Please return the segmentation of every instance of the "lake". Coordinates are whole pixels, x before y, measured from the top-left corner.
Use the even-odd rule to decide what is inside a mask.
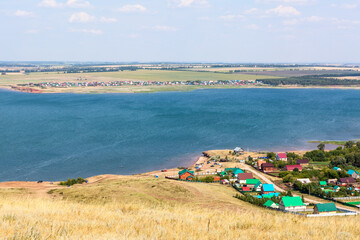
[[[171,167],[186,166],[194,162],[201,152],[206,150],[232,148],[239,146],[253,150],[285,150],[310,149],[315,146],[306,142],[310,140],[344,140],[360,138],[360,90],[324,89],[215,89],[186,92],[169,92],[134,94],[32,94],[0,90],[0,181],[19,180],[63,180],[68,178],[85,177],[101,174],[131,174]]]

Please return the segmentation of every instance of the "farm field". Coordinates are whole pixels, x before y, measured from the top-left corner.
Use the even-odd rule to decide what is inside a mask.
[[[7,84],[12,84],[33,82],[54,81],[74,81],[78,80],[83,81],[100,81],[112,81],[127,80],[150,81],[195,81],[199,80],[201,81],[224,80],[252,80],[270,78],[267,76],[259,77],[247,74],[237,74],[235,75],[231,74],[207,72],[178,71],[162,70],[138,70],[136,71],[103,72],[85,73],[57,73],[51,72],[31,73],[28,75],[10,75],[0,76],[0,82],[2,85]]]
[[[236,192],[232,187],[216,184],[178,182],[173,180],[158,179],[148,176],[108,176],[102,179],[99,175],[100,180],[93,178],[89,184],[77,185],[66,188],[59,188],[40,195],[32,190],[18,189],[1,189],[0,233],[4,238],[17,239],[147,239],[217,239],[237,239],[239,235],[243,239],[325,239],[337,239],[341,238],[356,239],[360,233],[358,229],[353,227],[358,223],[360,217],[354,216],[346,217],[346,221],[340,221],[336,218],[328,218],[325,225],[322,218],[311,219],[296,215],[277,212],[260,208],[234,198]]]

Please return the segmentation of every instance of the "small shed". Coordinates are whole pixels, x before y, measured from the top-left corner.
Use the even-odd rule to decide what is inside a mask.
[[[279,204],[272,202],[274,201],[268,200],[264,205],[265,207],[270,208],[279,208]]]
[[[311,180],[308,178],[300,178],[296,180],[300,182],[303,184],[307,184],[311,183]]]
[[[337,211],[337,209],[334,203],[324,203],[320,204],[316,204],[314,208],[314,214],[321,214],[332,213],[336,213]]]

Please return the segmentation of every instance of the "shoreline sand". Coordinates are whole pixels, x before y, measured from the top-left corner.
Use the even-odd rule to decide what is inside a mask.
[[[356,90],[360,90],[360,86],[331,86],[333,85],[325,86],[303,86],[287,85],[282,86],[252,86],[230,87],[195,87],[190,89],[185,87],[178,87],[175,89],[168,87],[170,89],[153,87],[149,88],[140,87],[134,88],[125,88],[119,87],[106,89],[107,91],[103,90],[98,87],[92,87],[70,88],[50,88],[46,89],[30,88],[31,87],[23,88],[15,86],[1,86],[0,90],[8,90],[16,92],[22,92],[36,94],[48,94],[50,93],[55,94],[62,93],[85,94],[95,94],[118,93],[145,93],[168,92],[181,92],[198,90],[217,89],[329,89]]]

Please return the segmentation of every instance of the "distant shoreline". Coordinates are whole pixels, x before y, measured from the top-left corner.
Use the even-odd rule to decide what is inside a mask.
[[[332,90],[336,89],[347,90],[360,90],[360,86],[297,86],[290,85],[286,86],[245,86],[237,87],[229,86],[203,87],[205,86],[188,88],[185,86],[173,88],[169,87],[168,89],[164,88],[152,87],[150,89],[146,87],[139,87],[133,88],[123,87],[113,88],[109,87],[108,89],[104,88],[100,89],[97,87],[90,87],[68,88],[54,88],[40,89],[28,87],[26,88],[16,87],[8,86],[10,87],[2,86],[1,85],[0,89],[17,92],[22,92],[36,94],[46,94],[53,93],[51,94],[64,93],[83,94],[87,94],[126,93],[145,93],[168,92],[185,92],[197,90],[218,89],[327,89]]]

